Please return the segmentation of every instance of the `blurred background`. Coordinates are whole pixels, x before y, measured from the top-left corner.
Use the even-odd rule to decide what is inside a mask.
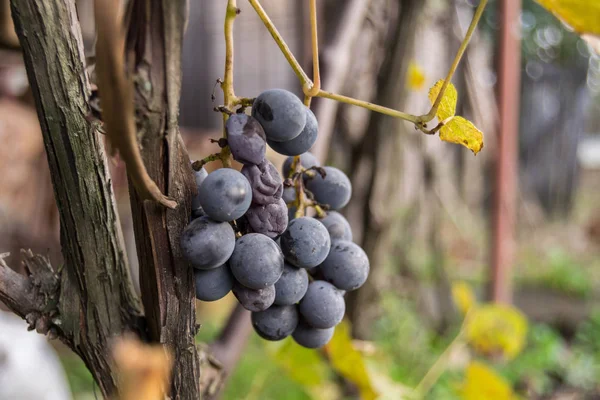
[[[429,392],[430,399],[507,399],[517,395],[533,399],[600,399],[600,151],[600,58],[586,43],[533,0],[523,0],[518,26],[508,27],[522,38],[520,50],[500,52],[499,39],[502,23],[498,1],[491,0],[453,80],[459,94],[457,114],[470,119],[485,135],[485,147],[475,158],[469,150],[417,132],[411,124],[330,100],[314,99],[313,106],[320,125],[319,140],[314,150],[351,177],[354,197],[343,212],[351,223],[355,241],[368,252],[372,270],[367,284],[348,298],[347,316],[356,349],[366,367],[366,377],[383,398],[400,399],[407,387],[415,387],[442,359],[443,371]],[[429,111],[428,88],[445,76],[478,3],[473,0],[323,0],[318,2],[323,89],[416,114]],[[9,23],[6,1],[2,1],[0,43],[0,250],[18,256],[20,247],[47,254],[55,265],[60,265],[59,223],[41,135],[23,64]],[[226,399],[303,399],[354,398],[362,385],[342,379],[329,362],[284,343],[266,343],[253,335],[222,397]],[[221,116],[212,109],[222,100],[215,88],[216,79],[222,77],[224,61],[223,21],[226,1],[192,0],[184,48],[184,76],[180,121],[191,159],[199,159],[214,151],[209,139],[220,137]],[[272,87],[284,88],[302,95],[296,77],[249,3],[238,1],[241,12],[235,23],[235,89],[238,96],[253,97]],[[512,182],[497,181],[499,148],[498,67],[503,57],[520,58],[520,83],[509,90],[520,95],[517,139],[515,225],[511,234],[492,241],[497,190]],[[262,0],[262,4],[307,72],[311,67],[309,17],[306,1]],[[510,293],[520,318],[517,322],[493,310],[481,338],[476,335],[471,346],[452,346],[467,311],[476,301],[482,308],[497,294],[498,286]],[[74,399],[91,399],[99,395],[87,370],[75,355],[54,341]],[[215,303],[198,303],[199,341],[211,341],[225,321],[235,300],[229,297]],[[113,178],[127,245],[135,274],[136,263],[126,179],[122,163],[114,160]],[[78,0],[78,7],[88,56],[93,56],[94,30],[91,0]],[[9,339],[0,335],[0,377],[11,368]],[[498,266],[509,279],[494,280],[494,253],[508,248],[507,262]],[[1,391],[0,399],[14,399]],[[273,153],[274,163],[283,160]],[[493,330],[498,336],[484,337]]]

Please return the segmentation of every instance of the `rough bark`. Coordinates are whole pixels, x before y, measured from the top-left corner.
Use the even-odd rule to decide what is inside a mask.
[[[129,273],[104,150],[95,126],[87,117],[90,111],[87,101],[90,91],[88,79],[85,71],[81,33],[73,1],[59,1],[12,0],[11,8],[39,118],[52,177],[55,196],[60,215],[62,252],[66,263],[59,273],[60,281],[57,303],[41,310],[42,314],[50,317],[49,324],[57,330],[61,339],[80,355],[92,373],[104,395],[112,395],[115,391],[115,375],[111,368],[109,356],[110,339],[128,330],[139,328],[140,309],[129,278]],[[35,284],[35,274],[28,279]],[[33,326],[37,321],[29,321]]]
[[[179,246],[180,234],[189,221],[192,194],[195,186],[188,156],[182,144],[177,124],[181,83],[181,50],[183,31],[186,19],[186,2],[171,0],[136,0],[130,3],[127,48],[134,57],[129,60],[135,71],[138,132],[143,159],[149,174],[164,194],[174,199],[179,204],[175,210],[166,209],[155,203],[141,201],[130,184],[131,203],[140,269],[140,284],[150,340],[165,344],[171,351],[174,357],[171,397],[179,399],[199,399],[199,358],[194,339],[196,333],[195,298],[193,269],[182,257]]]

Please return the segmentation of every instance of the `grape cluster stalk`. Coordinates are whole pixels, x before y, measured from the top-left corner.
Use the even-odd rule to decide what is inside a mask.
[[[232,292],[242,306],[252,312],[252,324],[258,335],[267,340],[276,341],[291,336],[300,345],[309,348],[319,348],[328,343],[345,313],[345,292],[360,288],[369,275],[369,261],[364,251],[352,241],[352,232],[349,223],[339,212],[350,200],[352,189],[349,179],[341,170],[328,166],[322,167],[309,151],[318,137],[318,123],[312,111],[295,95],[283,89],[271,89],[262,93],[254,100],[250,116],[243,106],[230,115],[225,125],[227,144],[233,158],[244,165],[240,171],[226,167],[207,173],[203,166],[195,172],[198,194],[193,200],[191,220],[181,236],[181,251],[195,270],[196,298],[203,301],[215,301]],[[288,156],[282,167],[283,177],[266,156],[267,145],[277,152]],[[315,217],[306,216],[309,207],[316,209]]]

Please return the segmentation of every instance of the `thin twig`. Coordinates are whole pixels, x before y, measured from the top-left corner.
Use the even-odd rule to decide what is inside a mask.
[[[482,15],[488,0],[481,0],[473,16],[471,23],[461,44],[444,82],[429,113],[419,117],[419,122],[425,123],[431,121],[435,116],[444,94],[447,87],[450,82],[465,51],[475,29]]]
[[[464,338],[467,322],[469,321],[471,313],[467,312],[457,335],[448,346],[428,371],[416,387],[414,392],[418,397],[420,399],[424,398],[446,369],[449,358],[452,352],[456,349],[465,344]]]
[[[312,82],[296,59],[286,43],[261,5],[258,0],[248,0],[270,33],[283,54],[298,77],[303,87],[308,86],[312,87]]]
[[[321,85],[319,59],[318,34],[317,29],[317,13],[316,0],[310,0],[310,11],[311,33],[311,41],[313,64],[313,82],[312,87],[307,86],[306,84],[302,87],[305,94],[305,98],[304,102],[307,107],[310,107],[311,99],[320,91]]]

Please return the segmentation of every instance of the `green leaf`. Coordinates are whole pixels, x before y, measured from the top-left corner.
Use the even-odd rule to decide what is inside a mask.
[[[456,89],[452,83],[449,83],[444,93],[444,95],[439,105],[436,115],[439,121],[447,120],[446,119],[455,115],[456,109],[457,99],[458,95]],[[434,104],[443,84],[446,81],[442,80],[437,81],[435,85],[429,90],[429,99],[432,105]]]
[[[459,116],[455,116],[445,123],[445,124],[440,130],[440,139],[444,141],[463,145],[471,150],[476,154],[483,148],[483,133],[468,120]]]
[[[362,400],[370,400],[375,399],[379,396],[372,383],[363,358],[361,353],[354,348],[350,334],[350,324],[346,321],[342,321],[335,329],[334,336],[325,348],[327,354],[334,369],[342,376],[356,385],[360,392],[360,396]]]
[[[536,0],[543,6],[574,29],[578,34],[585,34],[600,35],[600,1],[596,0]]]

